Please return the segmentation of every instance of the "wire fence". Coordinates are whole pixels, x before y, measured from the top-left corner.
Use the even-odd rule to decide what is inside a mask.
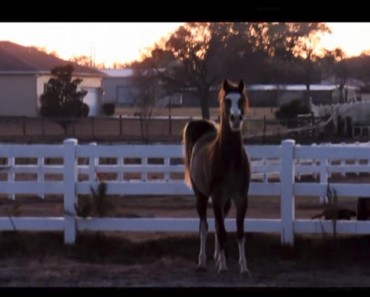
[[[161,142],[170,143],[177,143],[181,141],[182,133],[185,124],[195,118],[178,116],[162,116],[147,118],[136,116],[97,117],[77,118],[55,118],[31,117],[0,117],[0,142],[6,142],[27,143],[40,142],[50,143],[63,141],[63,139],[70,137],[77,138],[81,142],[88,142],[95,141],[106,142],[151,143]],[[292,138],[301,143],[328,141],[335,142],[336,133],[335,128],[322,125],[328,119],[321,117],[308,117],[285,120],[269,119],[265,117],[260,119],[247,119],[244,123],[244,137],[246,142],[251,143],[271,144],[278,143],[287,137]],[[343,141],[346,135],[338,137],[338,141]],[[213,118],[217,123],[220,118]],[[366,137],[362,141],[369,141]]]

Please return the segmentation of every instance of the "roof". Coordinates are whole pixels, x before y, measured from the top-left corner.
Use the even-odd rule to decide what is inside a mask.
[[[131,77],[134,75],[134,71],[135,70],[127,68],[129,69],[108,69],[100,70],[109,77]]]
[[[63,60],[59,58],[40,51],[33,47],[26,47],[7,41],[0,41],[0,73],[35,73],[50,72],[54,67],[64,65],[70,62],[74,67],[74,71],[80,75],[89,75],[104,76],[104,74],[97,69],[78,65],[78,64]]]
[[[292,85],[285,85],[263,84],[253,84],[255,85],[251,85],[247,86],[247,90],[250,91],[272,91],[276,90],[295,91],[305,91],[306,89],[306,85],[302,84]],[[338,86],[333,84],[329,85],[311,84],[310,86],[310,90],[313,91],[332,91],[338,88]],[[352,89],[357,89],[356,87],[350,86],[346,86],[346,88]]]
[[[108,77],[125,78],[134,77],[135,73],[135,69],[133,68],[127,68],[123,69],[107,69],[99,70],[102,72]],[[162,68],[157,70],[158,69],[146,70],[142,71],[142,75],[149,75],[153,72],[151,71],[164,71],[164,69]]]

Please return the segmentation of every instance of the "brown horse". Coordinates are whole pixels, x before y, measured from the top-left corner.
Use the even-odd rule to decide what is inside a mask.
[[[245,255],[245,245],[244,220],[247,208],[247,201],[250,178],[250,162],[243,145],[241,132],[244,115],[247,105],[247,98],[242,80],[237,86],[225,80],[219,94],[221,122],[219,126],[210,121],[202,120],[190,121],[185,127],[183,132],[185,175],[185,183],[192,188],[196,197],[196,206],[200,221],[199,229],[200,235],[200,251],[198,259],[198,269],[206,269],[206,237],[208,228],[207,219],[207,208],[209,196],[211,197],[215,220],[215,247],[214,258],[219,272],[227,270],[224,247],[225,247],[226,232],[224,224],[224,220],[231,206],[232,199],[236,207],[237,215],[236,219],[240,269],[240,273],[249,273]]]

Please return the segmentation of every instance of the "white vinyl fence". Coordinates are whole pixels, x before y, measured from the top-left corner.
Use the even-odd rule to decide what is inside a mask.
[[[77,194],[91,194],[90,187],[98,185],[97,174],[116,173],[116,180],[107,180],[107,194],[130,195],[193,195],[191,190],[186,187],[181,179],[172,178],[173,174],[183,172],[181,145],[105,145],[87,144],[79,145],[75,139],[68,139],[61,145],[34,145],[0,144],[0,174],[6,175],[7,179],[0,182],[0,194],[12,199],[18,194],[29,194],[41,196],[48,194],[59,194],[64,196],[64,217],[0,217],[0,230],[11,230],[64,231],[65,243],[74,243],[77,231],[88,230],[111,231],[141,231],[198,232],[198,218],[81,218],[76,216],[74,206],[77,201]],[[316,196],[323,201],[326,195],[329,175],[335,173],[346,174],[352,172],[370,172],[370,148],[369,144],[345,145],[317,145],[311,146],[295,145],[294,140],[285,140],[279,145],[251,145],[246,147],[252,162],[252,179],[249,194],[259,196],[274,196],[280,200],[281,219],[246,219],[245,226],[247,232],[273,232],[281,234],[282,243],[292,245],[295,233],[312,233],[333,232],[333,222],[329,220],[303,220],[295,219],[295,196]],[[370,196],[370,184],[332,183],[330,187],[336,190],[338,197],[347,196],[356,198]],[[337,234],[370,234],[370,222],[362,221],[337,221],[336,226]],[[320,182],[297,182],[298,178],[306,174],[320,175]],[[14,175],[21,173],[34,174],[38,177],[31,181],[17,180]],[[225,220],[227,231],[236,231],[235,220],[230,218]],[[127,173],[139,173],[140,178],[133,180],[124,179]],[[50,165],[46,160],[57,159],[62,161],[60,165]],[[25,164],[20,161],[25,158],[37,159],[33,164]],[[102,158],[111,158],[113,164],[101,163]],[[59,180],[50,180],[45,175],[59,175]],[[209,218],[210,230],[214,230],[214,220]],[[140,160],[136,165],[130,162],[134,157]],[[157,179],[148,178],[151,173],[157,174]]]

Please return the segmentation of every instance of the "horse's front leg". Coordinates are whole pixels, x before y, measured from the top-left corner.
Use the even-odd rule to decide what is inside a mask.
[[[214,259],[217,265],[220,257],[220,245],[219,247],[217,232],[215,232],[215,244],[214,255]],[[231,200],[228,200],[225,205],[224,208],[224,212],[223,214],[226,219],[226,217],[231,207]],[[217,230],[217,223],[215,229]]]
[[[213,207],[215,218],[216,235],[215,235],[217,238],[215,242],[215,256],[216,264],[219,273],[227,270],[225,254],[225,246],[226,232],[224,224],[224,220],[222,207],[216,203],[213,202]]]
[[[197,270],[205,270],[206,268],[206,242],[208,227],[207,219],[207,215],[208,197],[203,195],[199,192],[197,190],[196,194],[197,200],[197,210],[200,220],[199,228],[200,240],[200,250],[198,258],[198,265]]]
[[[240,273],[244,274],[245,273],[250,275],[250,273],[247,267],[247,263],[245,255],[245,242],[244,225],[244,221],[247,208],[247,197],[243,197],[245,198],[240,201],[236,201],[237,211],[237,216],[236,220],[237,226],[237,239],[239,251],[239,257]]]

